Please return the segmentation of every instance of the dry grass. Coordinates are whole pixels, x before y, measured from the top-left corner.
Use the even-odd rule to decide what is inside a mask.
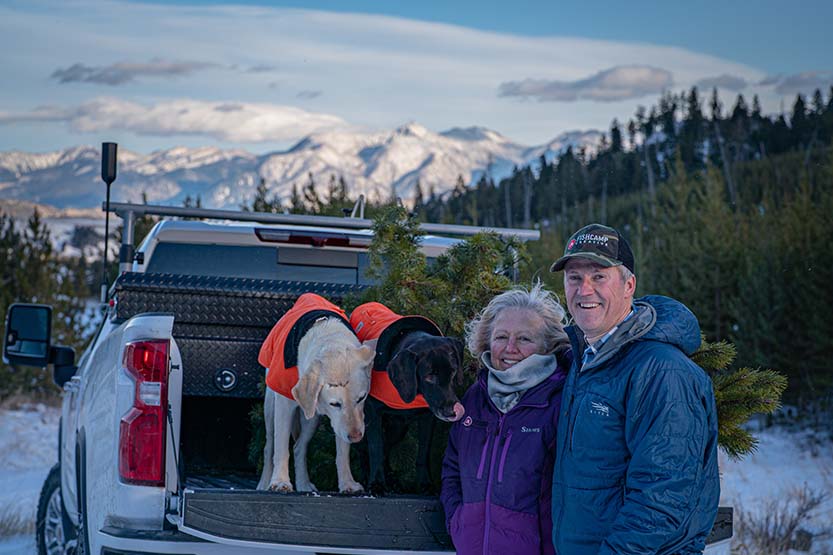
[[[34,516],[24,516],[18,511],[4,508],[0,510],[0,538],[5,538],[27,534],[34,534],[35,530],[35,521]]]
[[[821,507],[830,497],[827,492],[813,491],[806,485],[781,498],[771,500],[760,510],[753,513],[746,511],[741,507],[736,507],[736,518],[732,549],[732,555],[786,555],[792,549],[807,551],[814,540],[829,538],[833,533],[833,528],[827,523],[823,529],[817,529],[811,522],[815,511]]]
[[[0,410],[19,410],[39,404],[41,404],[52,407],[59,407],[61,404],[61,396],[57,394],[48,394],[44,395],[34,394],[15,393],[5,397],[0,398]]]

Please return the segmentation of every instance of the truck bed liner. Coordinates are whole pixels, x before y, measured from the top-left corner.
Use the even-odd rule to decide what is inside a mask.
[[[281,544],[360,549],[391,549],[407,551],[454,551],[446,530],[442,508],[436,497],[410,496],[377,497],[331,494],[282,494],[260,491],[234,491],[210,489],[185,489],[183,527],[226,539]]]

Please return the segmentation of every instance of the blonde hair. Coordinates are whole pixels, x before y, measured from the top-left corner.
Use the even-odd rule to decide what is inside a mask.
[[[544,323],[543,333],[545,349],[544,353],[553,353],[569,347],[569,340],[564,330],[566,319],[566,313],[564,309],[559,303],[557,297],[545,288],[541,282],[537,281],[528,289],[521,287],[517,287],[495,296],[479,314],[465,326],[467,348],[477,360],[482,353],[489,350],[493,324],[498,314],[507,308],[521,308],[533,311],[541,317]]]

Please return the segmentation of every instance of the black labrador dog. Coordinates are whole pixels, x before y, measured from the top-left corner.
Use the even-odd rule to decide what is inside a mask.
[[[429,457],[436,418],[450,423],[463,417],[464,409],[454,391],[458,375],[462,372],[463,344],[459,339],[440,336],[423,331],[416,330],[407,332],[396,341],[384,346],[389,351],[377,359],[388,360],[384,370],[404,403],[411,403],[421,394],[429,408],[394,408],[371,395],[365,404],[365,435],[368,452],[368,487],[371,492],[377,494],[387,491],[386,475],[390,475],[389,454],[391,449],[403,440],[413,422],[417,423],[418,451],[416,461],[416,474],[418,486],[422,492],[430,487]],[[373,372],[381,371],[377,365]]]

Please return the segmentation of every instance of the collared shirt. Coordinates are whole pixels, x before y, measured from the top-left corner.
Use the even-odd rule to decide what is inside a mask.
[[[594,343],[587,346],[583,352],[581,368],[584,368],[597,354],[605,343],[618,329],[622,324],[634,315],[634,310],[632,309],[628,315],[621,322],[615,326]],[[587,341],[586,335],[584,340]]]

